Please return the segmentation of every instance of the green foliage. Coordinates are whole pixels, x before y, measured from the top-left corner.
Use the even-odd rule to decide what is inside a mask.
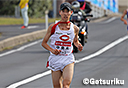
[[[29,10],[28,11],[29,17],[35,17],[33,18],[41,17],[45,15],[45,11],[47,10],[51,10],[52,8],[52,1],[54,0],[29,0]],[[15,11],[15,6],[18,6],[19,2],[19,0],[0,0],[0,15],[8,15],[6,16],[13,15],[14,17]]]
[[[0,15],[14,15],[15,9],[16,4],[20,1],[18,0],[0,0]]]
[[[30,7],[29,11],[29,15],[32,17],[41,17],[45,15],[45,11],[50,9],[51,6],[52,8],[52,0],[31,0],[29,3],[29,9]]]

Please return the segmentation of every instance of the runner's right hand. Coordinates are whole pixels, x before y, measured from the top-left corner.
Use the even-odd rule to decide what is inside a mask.
[[[55,49],[51,52],[56,55],[60,54],[61,50]]]

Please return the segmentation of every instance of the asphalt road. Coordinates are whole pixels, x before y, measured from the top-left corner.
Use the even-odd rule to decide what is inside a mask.
[[[93,23],[89,23],[89,35],[88,42],[85,46],[83,51],[78,53],[75,53],[76,61],[74,75],[73,80],[71,86],[71,88],[128,88],[128,75],[127,77],[128,69],[128,38],[124,39],[127,34],[126,27],[120,20],[121,19],[117,18],[115,20],[108,23],[102,22]],[[45,68],[45,66],[47,59],[49,55],[48,51],[47,51],[41,47],[41,41],[39,41],[34,43],[30,46],[25,48],[25,46],[22,47],[8,52],[14,52],[6,55],[4,51],[4,55],[0,56],[0,88],[8,88],[14,85],[19,85],[16,87],[11,87],[14,88],[52,88],[51,74],[50,76],[49,71],[49,70]],[[113,82],[112,85],[85,85],[84,86],[83,81],[84,77],[89,79],[93,78],[96,80],[101,80],[99,79],[106,80],[114,80],[115,78],[119,80],[124,80],[124,85],[119,85]],[[35,74],[36,76],[43,75],[37,79],[30,82],[33,78],[31,77],[35,78]],[[120,40],[125,39],[121,42],[116,44],[115,41],[122,41]],[[98,51],[102,49],[107,49],[103,51]],[[109,44],[113,44],[111,45],[109,47]],[[30,78],[30,79],[28,82],[28,78]],[[106,47],[108,48],[103,48]]]
[[[22,25],[0,25],[0,31],[2,34],[0,37],[0,41],[8,38],[20,35],[27,33],[28,33],[40,30],[45,29],[45,23],[42,23],[38,24],[29,24],[28,28],[22,29],[21,28]],[[49,23],[49,25],[50,25],[50,24]]]

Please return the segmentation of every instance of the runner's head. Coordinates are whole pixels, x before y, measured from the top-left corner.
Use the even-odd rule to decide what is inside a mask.
[[[71,15],[73,11],[72,12],[72,7],[70,3],[66,2],[65,2],[60,5],[60,9],[59,14],[61,15],[61,19],[64,21],[68,21],[69,20]]]

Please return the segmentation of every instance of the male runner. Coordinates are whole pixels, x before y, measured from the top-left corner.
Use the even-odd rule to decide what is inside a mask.
[[[72,42],[77,47],[79,51],[82,51],[83,47],[79,42],[78,40],[78,36],[79,28],[75,25],[69,21],[70,17],[73,12],[71,8],[71,4],[67,2],[61,4],[59,13],[61,17],[61,20],[57,23],[55,24],[51,24],[48,29],[46,34],[42,42],[42,46],[46,49],[50,51],[50,55],[47,62],[47,68],[51,69],[52,74],[52,78],[53,86],[55,88],[69,88],[72,80],[74,69],[74,63],[75,61],[73,53],[72,54],[73,49]],[[50,47],[47,43],[50,38],[51,40]]]

